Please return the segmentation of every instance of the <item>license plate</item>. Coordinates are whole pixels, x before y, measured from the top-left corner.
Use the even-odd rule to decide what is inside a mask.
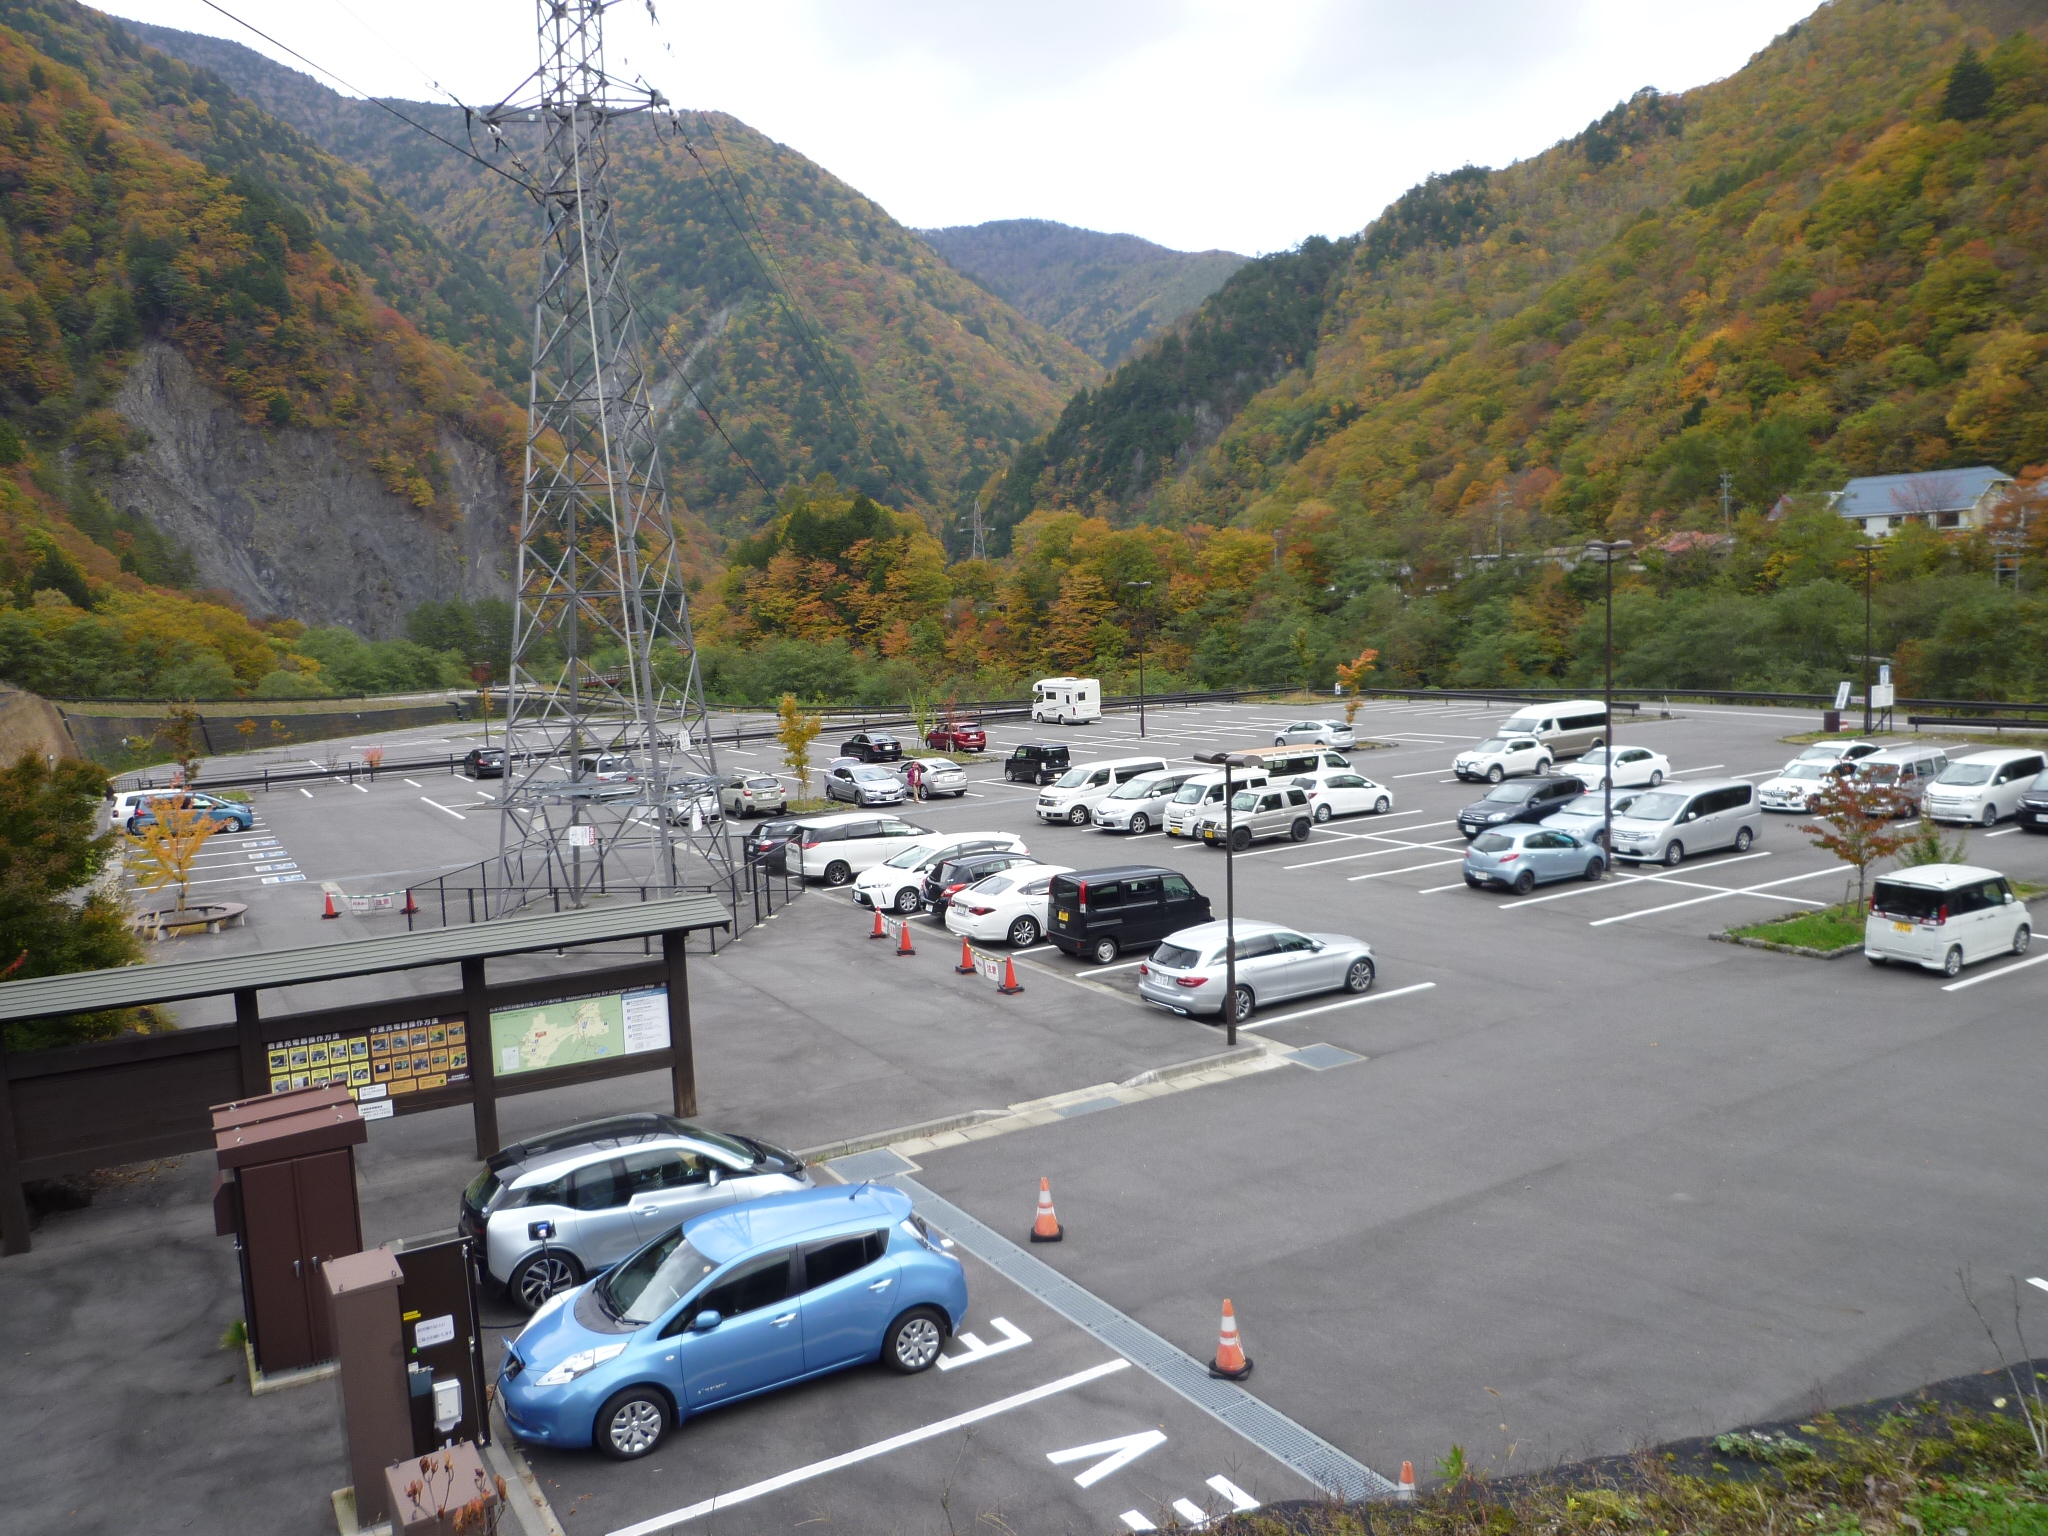
[[[1901,922],[1893,921],[1892,926],[1895,931],[1903,933],[1910,933],[1914,931],[1912,923]]]
[[[1059,922],[1066,923],[1071,921],[1071,914],[1066,911],[1060,911],[1057,916]]]

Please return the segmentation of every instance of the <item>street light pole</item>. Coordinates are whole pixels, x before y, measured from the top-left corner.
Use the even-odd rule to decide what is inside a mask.
[[[1138,628],[1139,662],[1139,677],[1140,735],[1142,740],[1146,735],[1145,680],[1145,638],[1142,613],[1140,614]],[[1124,589],[1148,589],[1154,584],[1149,581],[1126,581],[1121,584]]]
[[[1612,797],[1615,756],[1615,734],[1613,728],[1613,712],[1612,567],[1614,562],[1633,548],[1631,540],[1602,541],[1590,539],[1585,546],[1586,553],[1601,560],[1605,569],[1605,679],[1604,687],[1603,862],[1611,867],[1613,860],[1612,819],[1613,812]]]
[[[1237,1043],[1237,1017],[1235,975],[1234,892],[1234,794],[1233,767],[1257,767],[1256,760],[1237,754],[1212,752],[1192,754],[1197,763],[1221,765],[1224,771],[1226,882],[1226,988],[1222,1009],[1227,1029],[1227,1045],[1233,1049]]]
[[[1871,607],[1872,555],[1881,547],[1875,544],[1860,544],[1854,547],[1863,555],[1865,582],[1865,647],[1863,655],[1864,733],[1867,737],[1873,728],[1871,689],[1871,663],[1872,629]]]

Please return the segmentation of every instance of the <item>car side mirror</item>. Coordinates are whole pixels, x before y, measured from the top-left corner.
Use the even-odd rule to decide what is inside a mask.
[[[689,1325],[692,1332],[707,1332],[717,1328],[722,1323],[722,1315],[716,1308],[705,1308],[696,1314]]]
[[[723,1170],[715,1166],[708,1171],[708,1186],[714,1188],[719,1185],[723,1177]]]

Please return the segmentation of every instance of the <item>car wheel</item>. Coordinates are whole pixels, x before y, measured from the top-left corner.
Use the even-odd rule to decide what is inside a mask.
[[[908,1311],[893,1322],[884,1338],[881,1359],[887,1368],[898,1374],[915,1374],[927,1370],[937,1361],[947,1331],[943,1315],[933,1308],[921,1306]]]
[[[669,1426],[670,1408],[664,1397],[652,1387],[628,1387],[610,1398],[599,1411],[594,1426],[593,1441],[605,1455],[618,1460],[636,1460],[648,1454],[661,1442]]]
[[[1526,895],[1535,888],[1536,881],[1533,870],[1525,869],[1518,873],[1513,883],[1513,891],[1519,895]]]
[[[1284,735],[1277,735],[1274,739],[1274,746],[1281,747],[1286,745],[1286,739]]]
[[[1235,1021],[1241,1024],[1252,1018],[1255,1012],[1256,1004],[1254,995],[1249,987],[1239,985],[1233,995]]]
[[[1354,961],[1347,971],[1345,981],[1345,990],[1354,993],[1363,993],[1370,989],[1376,977],[1376,971],[1372,959],[1361,957]]]
[[[1244,851],[1252,845],[1253,838],[1249,828],[1234,828],[1230,845],[1234,851]]]
[[[1091,958],[1099,965],[1106,965],[1117,959],[1119,948],[1117,941],[1109,937],[1095,940],[1089,951]]]
[[[1675,868],[1682,863],[1684,856],[1683,844],[1675,840],[1667,846],[1662,861],[1666,867]]]
[[[910,915],[919,911],[922,905],[920,893],[914,889],[906,887],[899,892],[895,900],[895,910],[901,915]]]
[[[1752,831],[1745,826],[1739,830],[1735,843],[1735,850],[1739,853],[1746,853],[1754,839]]]
[[[1067,818],[1069,824],[1078,827],[1088,825],[1090,818],[1090,812],[1084,806],[1076,806],[1068,813]]]
[[[1311,830],[1311,824],[1309,819],[1305,817],[1296,820],[1292,825],[1290,832],[1291,841],[1299,842],[1305,841],[1309,837]]]
[[[1316,823],[1321,824],[1328,822],[1333,814],[1328,804],[1323,804],[1315,808],[1314,819]]]
[[[1391,808],[1391,802],[1389,798],[1382,796],[1375,802],[1374,811],[1376,815],[1387,815]]]
[[[1604,872],[1604,860],[1596,856],[1587,863],[1583,878],[1589,882],[1596,882],[1601,878]]]
[[[1653,770],[1649,781],[1650,787],[1657,787],[1663,782],[1664,776],[1662,770]]]
[[[1035,944],[1039,936],[1039,928],[1036,920],[1028,915],[1016,919],[1010,926],[1008,932],[1008,941],[1013,947],[1024,948]]]
[[[1996,805],[1986,804],[1980,817],[1980,825],[1988,828],[1994,825],[1998,819]]]
[[[1960,946],[1951,946],[1944,957],[1942,968],[1943,974],[1952,977],[1958,975],[1963,967],[1963,953]]]
[[[1149,819],[1142,813],[1133,813],[1129,823],[1129,831],[1133,836],[1142,835],[1149,831],[1150,827]]]
[[[1490,784],[1499,784],[1506,777],[1501,765],[1495,764],[1487,771],[1486,778]]]
[[[2022,924],[2017,929],[2014,935],[2011,947],[2011,953],[2016,956],[2021,956],[2027,953],[2030,944],[2031,934],[2028,925]]]
[[[536,1309],[557,1292],[579,1285],[583,1278],[581,1267],[572,1254],[551,1249],[532,1256],[514,1270],[508,1283],[508,1292],[530,1309]]]
[[[833,887],[845,886],[851,878],[850,867],[843,861],[833,861],[825,870],[823,878],[826,885]]]

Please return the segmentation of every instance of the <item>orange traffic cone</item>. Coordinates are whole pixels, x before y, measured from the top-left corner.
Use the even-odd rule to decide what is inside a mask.
[[[1035,1221],[1029,1238],[1032,1243],[1058,1242],[1063,1240],[1063,1229],[1056,1216],[1049,1188],[1049,1179],[1042,1176]]]
[[[1399,1479],[1396,1490],[1396,1499],[1402,1501],[1411,1501],[1415,1498],[1416,1485],[1413,1465],[1411,1461],[1404,1461],[1401,1467]]]
[[[1231,1301],[1226,1298],[1223,1303],[1217,1354],[1209,1367],[1209,1374],[1213,1377],[1235,1381],[1246,1379],[1252,1372],[1252,1363],[1243,1352]]]
[[[907,918],[899,924],[899,942],[895,954],[899,956],[909,956],[915,954],[909,924]]]
[[[401,915],[417,915],[420,910],[415,901],[412,888],[407,888],[405,892],[405,903],[401,911]]]
[[[998,989],[1000,994],[1009,995],[1020,993],[1024,990],[1017,980],[1012,957],[1006,956],[1004,966],[1003,977]]]
[[[879,906],[874,909],[874,920],[872,930],[868,938],[873,939],[885,939],[887,935],[884,919]]]
[[[323,920],[339,918],[340,914],[336,908],[333,892],[329,890],[325,892],[324,909],[321,915]]]
[[[967,938],[963,937],[960,961],[956,966],[956,973],[964,975],[973,973],[976,969],[973,956],[971,943]]]

